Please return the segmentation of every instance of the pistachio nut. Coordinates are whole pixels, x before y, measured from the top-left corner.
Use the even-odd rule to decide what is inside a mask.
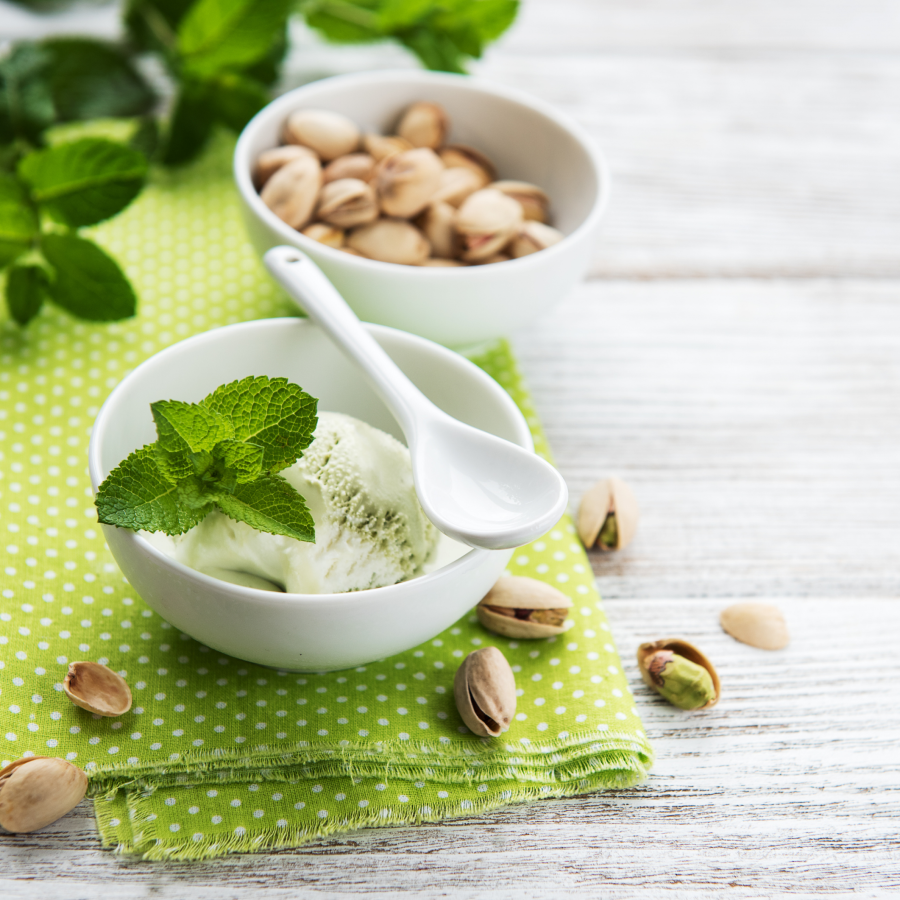
[[[300,157],[278,169],[269,179],[260,193],[261,199],[275,214],[293,228],[300,230],[308,223],[314,209],[322,183],[322,172],[318,161],[308,157]]]
[[[432,202],[416,220],[416,224],[423,232],[431,244],[433,256],[452,259],[458,255],[461,248],[460,241],[455,229],[456,210],[447,203],[439,202]]]
[[[334,111],[317,109],[302,109],[294,112],[286,120],[283,133],[285,143],[300,144],[311,148],[316,151],[323,160],[329,161],[350,153],[358,148],[360,140],[360,131],[356,124],[348,117]]]
[[[544,638],[563,632],[568,609],[573,606],[572,600],[557,589],[539,580],[521,576],[502,576],[475,608],[480,624],[491,631],[509,638]]]
[[[493,182],[490,186],[513,198],[521,204],[525,220],[546,223],[548,219],[549,197],[541,188],[526,182],[507,180]]]
[[[493,189],[487,188],[478,191],[469,196],[460,207],[457,215],[456,228],[462,237],[464,245],[462,259],[466,261],[477,261],[484,260],[500,252],[518,232],[522,224],[522,209],[518,202]]]
[[[589,548],[596,546],[603,550],[618,550],[624,548],[634,537],[640,514],[633,492],[625,482],[615,476],[598,482],[589,489],[582,499],[578,515],[578,532],[585,546]]]
[[[404,218],[411,218],[423,211],[438,188],[442,165],[436,154],[428,148],[418,148],[389,156],[380,166],[375,179],[381,208],[386,215]]]
[[[436,149],[443,144],[449,129],[449,118],[444,108],[436,103],[423,101],[412,104],[405,112],[397,128],[397,135],[410,142],[414,147],[424,147]]]
[[[720,622],[724,630],[737,640],[757,648],[771,650],[781,649],[788,645],[790,638],[785,620],[779,608],[770,604],[751,602],[733,604],[720,613]]]
[[[355,178],[344,178],[325,184],[319,196],[317,211],[318,218],[332,225],[343,228],[347,228],[371,222],[378,218],[379,211],[374,189],[365,182]]]
[[[562,240],[564,236],[561,232],[550,226],[534,220],[527,220],[523,225],[519,232],[510,245],[510,252],[513,258],[519,258],[544,249]]]
[[[273,148],[262,152],[257,159],[253,176],[254,184],[259,191],[274,173],[285,165],[301,157],[309,157],[318,162],[318,156],[312,148],[290,144]]]
[[[488,157],[474,148],[464,145],[449,145],[439,151],[439,155],[444,164],[448,168],[462,167],[467,168],[478,174],[482,182],[482,187],[486,186],[496,179],[496,169]]]
[[[343,229],[321,222],[316,222],[303,229],[301,233],[313,240],[339,250],[343,247],[345,236]]]
[[[105,665],[88,661],[77,661],[69,664],[68,671],[63,683],[63,690],[74,704],[88,711],[102,716],[113,717],[119,716],[130,710],[132,703],[132,697],[130,689],[124,679]]]
[[[402,219],[390,218],[383,218],[369,224],[360,226],[352,230],[347,239],[348,247],[371,259],[398,264],[418,265],[430,256],[431,249],[428,240],[414,225]]]
[[[376,161],[370,154],[359,152],[344,155],[330,162],[323,170],[323,180],[324,184],[346,178],[355,178],[368,182],[374,173]]]
[[[452,259],[434,257],[423,260],[419,265],[421,267],[466,267],[466,264],[458,260]]]
[[[462,167],[444,168],[440,175],[439,184],[437,190],[432,198],[432,202],[443,201],[457,208],[468,196],[484,187],[483,179],[471,169]]]
[[[512,257],[506,253],[497,253],[485,259],[476,261],[473,265],[485,265],[508,261],[512,259]]]
[[[687,642],[676,638],[668,638],[652,642],[641,644],[637,652],[637,660],[640,673],[645,683],[671,703],[680,708],[690,710],[710,708],[718,702],[721,691],[720,681],[714,667],[700,651]]]
[[[87,789],[87,777],[82,770],[63,759],[42,757],[26,757],[13,762],[0,770],[0,826],[12,833],[28,833],[41,829],[65,815],[81,802]]]
[[[500,650],[490,645],[469,654],[457,671],[454,680],[454,695],[457,708],[465,724],[474,734],[485,737],[497,737],[508,728],[516,709],[516,693],[515,678],[508,662]]]
[[[371,133],[363,136],[363,146],[366,152],[379,162],[397,153],[413,149],[413,145],[405,139],[397,136],[387,136]]]

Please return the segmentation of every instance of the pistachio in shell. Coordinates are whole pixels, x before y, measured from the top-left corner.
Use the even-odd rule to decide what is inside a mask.
[[[509,247],[510,253],[513,258],[520,258],[550,247],[563,239],[564,235],[556,229],[539,221],[527,220],[523,225],[518,234],[513,240]]]
[[[449,130],[449,118],[444,108],[440,104],[424,101],[413,104],[405,111],[397,128],[397,134],[415,147],[426,147],[432,149],[437,149],[443,144]]]
[[[257,158],[253,178],[257,190],[261,190],[272,175],[285,165],[299,158],[308,157],[318,162],[318,155],[311,148],[293,144],[289,144],[263,151]]]
[[[430,256],[431,248],[427,239],[414,225],[402,219],[390,218],[382,218],[371,223],[354,228],[348,235],[347,246],[370,259],[399,264],[418,265]]]
[[[367,183],[374,173],[376,161],[370,154],[361,152],[342,155],[323,168],[323,184],[346,178],[357,178]]]
[[[447,168],[461,167],[470,169],[477,174],[482,182],[481,186],[485,187],[495,180],[496,170],[493,164],[487,156],[476,149],[466,145],[457,144],[444,147],[438,152],[442,161]]]
[[[437,257],[433,257],[424,260],[418,264],[421,267],[466,267],[466,264],[457,260]]]
[[[63,683],[63,690],[74,704],[90,712],[107,717],[115,717],[124,714],[131,708],[132,696],[128,685],[122,677],[104,665],[89,661],[77,661],[69,664],[68,671]]]
[[[497,253],[485,259],[479,260],[472,265],[485,265],[509,261],[513,258],[508,253]]]
[[[504,655],[496,647],[490,646],[475,651],[467,656],[457,671],[454,680],[454,695],[457,708],[465,724],[474,734],[485,737],[496,737],[508,729],[516,708],[516,689],[514,675]]]
[[[87,789],[87,777],[82,770],[63,759],[43,757],[26,757],[13,762],[0,770],[0,826],[12,833],[28,833],[41,829],[65,815],[81,802]]]
[[[459,208],[456,221],[456,229],[462,237],[464,245],[462,256],[463,261],[476,262],[488,259],[502,250],[518,232],[523,223],[521,206],[514,200],[495,190],[488,188],[472,193]]]
[[[278,169],[268,180],[260,193],[261,199],[275,214],[293,228],[299,230],[308,223],[316,203],[322,183],[322,173],[320,163],[311,157],[300,157]]]
[[[378,218],[379,208],[373,188],[364,181],[354,178],[344,178],[325,184],[320,192],[317,210],[318,218],[329,224],[343,229],[371,222]]]
[[[548,637],[565,632],[564,625],[568,611],[573,605],[572,599],[545,582],[522,576],[502,576],[475,608],[480,624],[489,630],[506,637],[527,639]]]
[[[625,482],[615,476],[600,481],[593,485],[582,498],[578,515],[578,533],[587,548],[596,546],[603,550],[618,550],[624,548],[633,539],[640,516],[638,505],[631,489]]]
[[[441,202],[431,202],[416,220],[416,224],[422,231],[430,242],[433,256],[449,259],[454,259],[458,255],[460,248],[460,240],[455,229],[456,210],[449,204]]]
[[[322,160],[329,161],[350,153],[358,148],[360,140],[360,131],[356,124],[348,117],[330,110],[316,109],[302,109],[294,112],[286,120],[283,132],[285,143],[298,144],[310,147],[318,153]]]
[[[757,648],[769,650],[781,650],[790,643],[790,638],[785,620],[779,608],[770,604],[750,602],[731,605],[720,613],[720,622],[724,630],[737,640]]]
[[[329,224],[322,222],[316,222],[303,229],[301,233],[313,240],[339,250],[343,247],[345,236],[344,230]]]
[[[688,642],[677,638],[667,638],[639,645],[637,653],[637,660],[641,677],[648,686],[678,708],[694,710],[710,708],[718,702],[721,692],[721,685],[715,669],[706,656]]]
[[[432,198],[432,202],[445,202],[455,207],[459,207],[470,195],[484,187],[483,179],[471,169],[462,167],[444,168],[441,173],[437,190]]]
[[[371,133],[363,136],[363,149],[374,158],[377,163],[395,154],[414,149],[412,144],[404,138],[396,136],[387,136]]]
[[[380,205],[386,215],[407,218],[414,217],[424,210],[437,190],[443,166],[436,154],[428,148],[418,148],[393,155],[380,164],[375,179]]]
[[[518,201],[523,209],[523,214],[526,221],[537,221],[543,223],[548,222],[549,198],[543,190],[535,185],[526,182],[507,180],[502,180],[491,183],[490,187],[500,191]]]

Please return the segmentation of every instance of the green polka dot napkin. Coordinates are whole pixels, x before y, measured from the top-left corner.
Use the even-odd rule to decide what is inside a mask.
[[[286,314],[291,311],[245,240],[229,175],[230,142],[222,139],[199,164],[178,173],[161,173],[129,211],[93,232],[123,264],[141,296],[139,315],[132,321],[106,326],[88,326],[47,307],[24,333],[6,320],[0,330],[0,761],[31,754],[65,757],[87,770],[103,844],[150,858],[205,858],[232,852],[294,845],[337,831],[370,825],[412,823],[482,811],[511,803],[631,785],[643,777],[652,757],[583,552],[568,516],[544,537],[514,553],[509,572],[547,580],[574,600],[571,630],[551,640],[512,642],[484,630],[471,614],[429,643],[394,657],[344,672],[304,675],[259,667],[225,656],[179,632],[146,607],[117,570],[97,526],[85,461],[91,424],[104,398],[127,372],[146,357],[190,334],[235,321]],[[501,648],[514,669],[519,693],[516,719],[501,740],[470,735],[454,709],[452,684],[456,667],[471,650],[491,644]],[[61,690],[68,662],[77,659],[99,660],[126,676],[134,694],[133,709],[118,719],[100,718],[72,705]],[[548,450],[507,344],[498,342],[473,358],[508,390],[527,416],[540,453]]]

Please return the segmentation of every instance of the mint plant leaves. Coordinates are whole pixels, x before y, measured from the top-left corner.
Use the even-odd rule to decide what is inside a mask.
[[[317,401],[285,378],[250,377],[221,386],[198,404],[162,400],[151,405],[158,436],[157,441],[135,452],[113,470],[99,488],[95,502],[101,523],[138,530],[162,531],[170,535],[180,535],[196,525],[214,508],[261,531],[310,542],[315,540],[315,525],[303,497],[277,473],[297,461],[312,441],[317,421]]]

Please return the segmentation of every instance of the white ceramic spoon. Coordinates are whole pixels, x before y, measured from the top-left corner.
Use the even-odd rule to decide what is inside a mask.
[[[309,258],[295,248],[282,246],[270,249],[263,257],[268,268],[289,294],[350,358],[361,367],[381,398],[395,416],[406,437],[411,456],[416,493],[427,516],[441,532],[469,546],[494,549],[518,547],[542,535],[558,521],[568,502],[567,486],[556,469],[536,455],[512,443],[458,421],[439,409],[419,391],[370,335],[322,271]]]

